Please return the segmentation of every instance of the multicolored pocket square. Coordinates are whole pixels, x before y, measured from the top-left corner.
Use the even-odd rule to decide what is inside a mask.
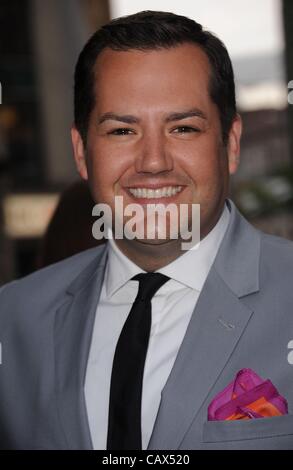
[[[239,371],[233,381],[213,399],[208,408],[208,420],[230,420],[251,419],[269,417],[283,415],[288,413],[288,404],[284,397],[280,395],[275,387],[270,380],[264,380],[256,374],[253,370],[247,368]]]

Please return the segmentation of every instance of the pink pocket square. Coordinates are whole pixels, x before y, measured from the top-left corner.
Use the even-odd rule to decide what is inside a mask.
[[[264,380],[256,374],[253,370],[247,368],[241,370],[237,373],[235,378],[224,390],[217,394],[208,407],[208,420],[228,420],[251,419],[269,417],[283,415],[288,413],[288,404],[284,397],[280,395],[275,387],[270,380]]]

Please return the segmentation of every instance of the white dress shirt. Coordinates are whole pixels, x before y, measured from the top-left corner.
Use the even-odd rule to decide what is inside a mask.
[[[141,426],[142,424],[142,450],[147,448],[153,429],[161,398],[161,392],[167,380],[172,368],[200,293],[219,248],[229,222],[229,211],[226,204],[222,214],[214,229],[200,242],[197,249],[187,251],[177,259],[157,271],[167,276],[171,279],[160,288],[152,299],[152,322],[143,380]],[[144,271],[127,258],[118,248],[114,240],[109,240],[108,247],[108,262],[106,267],[104,280],[97,309],[87,367],[85,385],[85,399],[91,436],[94,449],[106,449],[108,421],[109,396],[113,357],[119,336],[138,291],[138,282],[130,279],[134,276]]]

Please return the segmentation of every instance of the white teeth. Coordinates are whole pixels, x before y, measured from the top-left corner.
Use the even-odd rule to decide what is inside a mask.
[[[140,198],[150,198],[148,199],[155,198],[170,197],[175,195],[182,190],[182,186],[168,186],[170,187],[165,187],[157,189],[141,188],[129,188],[130,193],[135,197]]]

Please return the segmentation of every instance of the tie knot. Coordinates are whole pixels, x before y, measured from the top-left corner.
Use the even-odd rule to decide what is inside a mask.
[[[131,279],[139,281],[139,287],[137,296],[135,300],[137,301],[140,300],[142,301],[151,300],[151,299],[163,284],[165,284],[170,278],[160,273],[147,272],[149,273],[141,273],[137,275]]]

